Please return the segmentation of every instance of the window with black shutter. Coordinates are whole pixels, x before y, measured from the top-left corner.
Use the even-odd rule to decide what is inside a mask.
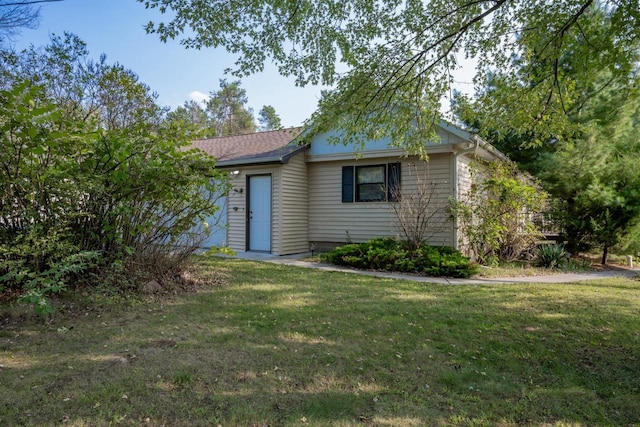
[[[363,202],[390,201],[397,201],[400,194],[401,175],[400,162],[377,165],[355,166],[344,166],[342,169],[342,203]]]

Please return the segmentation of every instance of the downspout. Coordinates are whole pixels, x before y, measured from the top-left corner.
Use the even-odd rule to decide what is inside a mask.
[[[459,189],[458,182],[459,178],[458,167],[458,160],[459,156],[466,154],[473,153],[478,149],[480,142],[480,138],[473,134],[470,139],[473,145],[465,149],[463,149],[454,153],[454,164],[453,171],[454,175],[453,182],[453,197],[454,203],[456,206],[459,200],[459,195],[458,193]],[[456,219],[454,224],[453,231],[453,248],[458,250],[458,220]]]

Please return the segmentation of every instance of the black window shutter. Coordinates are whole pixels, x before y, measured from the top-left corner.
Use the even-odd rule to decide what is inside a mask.
[[[342,169],[342,203],[352,203],[354,200],[354,166],[344,166]]]
[[[388,163],[388,174],[387,193],[388,201],[394,202],[399,200],[400,193],[401,187],[401,163]]]

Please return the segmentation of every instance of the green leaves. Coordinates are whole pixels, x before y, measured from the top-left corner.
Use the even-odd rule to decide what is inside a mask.
[[[139,270],[162,276],[184,261],[206,235],[201,220],[217,211],[215,201],[226,191],[225,178],[215,167],[214,159],[199,151],[185,151],[190,135],[180,123],[163,122],[163,111],[155,102],[155,97],[133,72],[118,65],[112,66],[87,60],[85,44],[68,34],[64,40],[55,38],[43,54],[33,49],[20,55],[0,54],[0,71],[6,78],[0,91],[0,288],[9,287],[44,315],[50,310],[47,296],[64,291],[82,269],[110,269],[111,276],[140,274]],[[101,274],[85,276],[84,283],[104,279]],[[88,260],[94,254],[103,259],[99,266]],[[41,87],[31,81],[42,81]]]
[[[640,48],[637,38],[629,37],[626,26],[639,17],[626,2],[616,2],[615,6],[595,5],[584,7],[569,21],[556,20],[552,27],[557,35],[552,43],[538,34],[525,34],[520,41],[521,51],[512,61],[513,74],[498,70],[486,80],[475,102],[458,96],[456,108],[460,118],[474,127],[524,168],[540,178],[545,188],[556,199],[553,204],[555,215],[568,241],[568,251],[575,253],[597,245],[603,247],[605,254],[608,247],[617,244],[638,215],[639,198],[635,190],[640,183],[635,165],[640,161],[637,140],[640,106],[638,63]],[[508,111],[512,118],[505,122],[500,111]],[[572,7],[572,2],[558,2],[561,8]],[[536,126],[531,126],[527,117],[535,117]],[[619,38],[611,36],[619,32],[625,34]]]
[[[469,278],[477,272],[477,266],[471,263],[469,259],[450,247],[431,246],[425,243],[413,248],[408,241],[399,241],[389,238],[376,238],[360,244],[348,244],[334,249],[326,254],[324,258],[327,262],[338,265],[343,265],[357,268],[415,273],[430,276],[441,276],[448,277]]]
[[[534,32],[524,33],[519,41],[519,49],[506,68],[496,67],[477,82],[482,85],[473,104],[483,132],[492,131],[494,139],[509,138],[509,134],[520,136],[528,146],[540,146],[552,141],[572,140],[588,131],[589,123],[594,120],[603,124],[614,119],[627,96],[637,96],[637,75],[640,46],[635,38],[617,39],[611,36],[618,31],[627,31],[617,27],[615,15],[620,9],[594,5],[586,6],[592,2],[586,2],[572,17],[560,20],[561,14],[552,23],[552,37]],[[612,101],[603,109],[597,106],[602,106],[603,95]],[[557,2],[562,5],[561,11],[571,7],[569,2]]]
[[[525,251],[529,251],[542,234],[534,222],[537,215],[546,211],[547,194],[541,190],[533,179],[519,172],[515,164],[510,162],[495,162],[491,163],[477,162],[472,167],[472,183],[469,190],[453,207],[453,213],[456,215],[463,239],[478,262],[487,265],[499,260],[510,262],[519,258]]]
[[[618,0],[601,6],[592,0],[494,1],[446,0],[372,2],[368,0],[337,1],[333,0],[301,1],[262,0],[193,2],[182,0],[137,0],[146,6],[167,15],[167,21],[147,25],[147,31],[158,35],[161,39],[180,38],[183,45],[194,48],[221,47],[238,55],[232,75],[241,76],[261,71],[266,62],[273,62],[282,75],[295,78],[297,85],[322,84],[332,88],[332,93],[323,97],[318,111],[309,122],[318,132],[337,127],[344,129],[343,141],[353,138],[365,140],[383,130],[392,135],[396,143],[417,152],[427,138],[433,137],[444,99],[449,96],[455,83],[452,76],[463,56],[478,60],[475,84],[483,85],[492,72],[501,77],[505,87],[500,102],[483,102],[478,105],[497,129],[507,125],[521,133],[534,132],[543,140],[573,133],[575,124],[567,120],[567,112],[580,106],[580,100],[570,97],[571,88],[605,69],[617,78],[626,78],[638,68],[637,0]],[[564,58],[570,52],[580,57],[580,67],[573,72],[566,68]],[[540,66],[522,69],[513,58]],[[600,14],[602,20],[595,26],[589,19],[591,14]]]
[[[138,76],[132,71],[118,64],[113,65],[107,64],[104,54],[98,61],[90,60],[86,45],[78,36],[65,32],[62,36],[52,35],[50,44],[41,50],[33,46],[18,53],[0,51],[0,74],[5,88],[15,86],[24,81],[28,81],[41,87],[41,91],[37,94],[37,98],[55,104],[60,113],[69,119],[108,129],[125,128],[133,128],[137,122],[159,123],[164,110],[156,104],[157,94],[153,93],[148,86],[140,82]],[[17,108],[24,113],[29,104],[19,104]]]

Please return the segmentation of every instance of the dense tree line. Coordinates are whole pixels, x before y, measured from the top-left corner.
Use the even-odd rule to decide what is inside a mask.
[[[627,250],[635,252],[639,249],[639,235],[634,227],[640,218],[640,173],[635,165],[640,164],[640,78],[638,66],[640,55],[640,38],[625,55],[636,58],[636,62],[623,69],[598,48],[614,30],[610,9],[593,7],[584,13],[579,32],[565,38],[566,52],[552,63],[560,80],[572,81],[573,85],[562,88],[561,96],[547,114],[554,115],[563,114],[570,126],[559,128],[544,126],[546,118],[542,117],[540,126],[524,132],[522,128],[500,126],[491,115],[487,115],[481,107],[486,104],[508,106],[514,101],[513,80],[519,81],[518,94],[524,94],[550,66],[536,54],[542,47],[536,44],[525,46],[523,53],[512,60],[518,73],[514,76],[497,70],[489,76],[473,100],[460,96],[456,99],[456,112],[467,125],[475,128],[518,163],[540,179],[544,187],[554,198],[550,210],[570,252],[576,253],[593,248],[602,249],[602,263],[605,263],[610,249],[626,241]],[[521,108],[511,110],[514,115],[525,114],[529,105],[545,104],[540,94],[530,93],[522,100]],[[586,51],[604,63],[601,69],[591,72],[583,68]]]

